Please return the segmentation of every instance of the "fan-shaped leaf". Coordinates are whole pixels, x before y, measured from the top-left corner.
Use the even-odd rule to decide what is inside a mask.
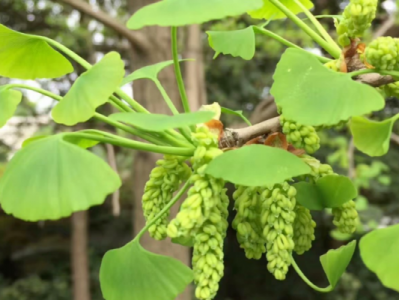
[[[235,57],[239,56],[246,60],[249,60],[253,58],[255,54],[255,35],[252,25],[244,29],[231,31],[207,31],[209,44],[216,53],[230,54]]]
[[[123,247],[115,250],[108,251],[105,255],[102,262],[100,272],[100,280],[103,297],[107,300],[130,300],[134,299],[143,300],[174,300],[186,287],[193,279],[193,274],[192,270],[174,258],[159,255],[149,252],[142,248],[137,239],[129,243]]]
[[[0,89],[0,127],[4,126],[8,120],[9,119],[13,116],[19,103],[21,102],[22,98],[22,93],[11,89],[6,89],[5,87]]]
[[[345,271],[350,262],[355,250],[356,246],[356,241],[354,240],[348,244],[339,248],[334,250],[330,250],[325,254],[320,257],[320,260],[323,268],[332,287],[334,288],[338,282],[340,278]]]
[[[56,78],[64,75],[73,71],[71,63],[61,54],[50,46],[40,37],[32,35],[23,34],[12,30],[0,24],[0,76],[23,79]]]
[[[155,81],[157,81],[158,73],[162,71],[165,68],[174,64],[173,60],[168,60],[170,61],[166,61],[147,66],[146,66],[135,71],[124,78],[121,85],[124,85],[131,82],[135,80],[142,79],[146,78]],[[178,61],[181,61],[179,62],[186,61],[193,61],[193,59],[183,59]]]
[[[200,24],[208,21],[222,19],[229,16],[235,16],[240,15],[248,11],[258,9],[263,5],[262,0],[189,0],[164,0],[146,6],[136,12],[130,19],[127,24],[128,28],[133,29],[139,29],[146,26],[158,25],[166,27],[171,26],[179,26],[193,24]]]
[[[268,0],[263,0],[263,6],[256,10],[248,12],[252,18],[259,19],[279,19],[286,18],[286,15],[279,9]],[[295,14],[302,12],[302,9],[292,0],[278,0]],[[299,0],[307,9],[313,8],[313,3],[309,0]]]
[[[296,121],[301,124],[317,126],[322,125],[333,125],[338,123],[342,120],[347,120],[351,117],[363,115],[383,108],[385,104],[383,97],[373,88],[367,85],[352,80],[349,74],[335,72],[324,67],[313,55],[300,50],[291,48],[286,50],[278,64],[274,77],[274,83],[271,90],[271,94],[275,97],[276,104],[280,106],[285,117],[290,120]]]
[[[380,156],[384,155],[388,152],[390,144],[390,139],[394,123],[399,119],[399,114],[391,118],[380,122],[375,121],[362,117],[354,117],[351,119],[350,126],[356,148],[370,156]]]
[[[316,184],[305,182],[299,182],[293,185],[297,190],[296,200],[302,205],[311,210],[322,210],[326,208],[331,208],[338,207],[347,202],[357,197],[357,190],[350,179],[344,176],[333,175],[329,175],[317,180]]]
[[[180,114],[172,116],[159,114],[153,114],[131,113],[130,112],[113,114],[109,117],[112,119],[130,124],[148,131],[159,132],[171,129],[178,128],[182,128],[187,126],[199,124],[204,123],[212,119],[215,113],[210,111],[196,111],[198,112],[186,113]]]
[[[262,145],[249,145],[236,150],[226,152],[210,162],[205,172],[213,177],[220,178],[238,185],[251,186],[262,186],[276,184],[300,175],[306,174],[310,172],[310,167],[296,156],[284,150]]]
[[[74,212],[87,209],[92,206],[103,203],[106,196],[119,188],[121,184],[119,177],[103,160],[87,151],[64,140],[65,134],[34,140],[17,152],[8,164],[5,172],[0,181],[0,203],[4,211],[26,221],[53,220],[68,216]]]
[[[69,91],[65,96],[52,110],[52,115],[55,121],[59,123],[71,126],[89,120],[95,113],[96,108],[106,103],[111,95],[119,86],[122,81],[124,74],[124,65],[119,54],[115,52],[111,52],[104,56],[102,60],[80,76],[73,85]]]

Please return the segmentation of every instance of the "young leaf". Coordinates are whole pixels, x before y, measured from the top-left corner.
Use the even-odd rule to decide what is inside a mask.
[[[178,128],[182,128],[187,126],[194,125],[207,122],[213,118],[215,112],[207,111],[198,111],[196,112],[179,114],[173,116],[157,114],[146,114],[126,112],[127,113],[118,113],[110,115],[111,119],[123,122],[137,127],[149,131],[155,132],[159,132],[171,129]]]
[[[250,121],[246,118],[241,110],[237,111],[234,111],[227,108],[222,107],[221,110],[222,113],[234,115],[239,116],[244,122],[250,126],[252,125]]]
[[[240,15],[248,11],[258,9],[263,5],[262,0],[204,0],[164,0],[146,6],[136,12],[130,19],[127,24],[128,29],[139,29],[146,26],[158,25],[166,27],[173,26],[180,26],[192,24],[200,24],[208,21],[222,19],[229,16],[235,16]]]
[[[106,103],[114,91],[119,87],[124,75],[124,64],[119,54],[115,52],[111,52],[104,56],[102,60],[80,76],[73,85],[69,91],[65,96],[52,110],[52,116],[56,122],[70,126],[89,120],[95,113],[96,108]]]
[[[361,151],[370,156],[383,156],[388,152],[390,144],[390,139],[394,123],[399,119],[399,113],[398,115],[380,122],[375,121],[362,117],[353,117],[350,123],[350,128],[354,139],[354,143],[357,149]]]
[[[356,241],[354,240],[348,244],[339,248],[334,250],[330,250],[325,254],[320,257],[320,261],[329,281],[331,286],[334,288],[338,282],[340,278],[345,271],[350,262],[355,250],[356,246]]]
[[[147,79],[151,79],[149,80],[156,81],[157,79],[159,71],[160,72],[165,68],[174,64],[173,60],[169,60],[144,67],[137,70],[132,73],[124,78],[121,85],[122,86],[135,80],[142,79],[146,78]],[[179,61],[190,61],[194,59],[192,59],[183,59]]]
[[[41,38],[37,36],[24,34],[14,31],[0,24],[0,76],[12,78],[25,79],[56,78],[72,72],[73,68],[70,62],[61,54],[50,46]]]
[[[263,0],[263,6],[256,10],[250,11],[249,14],[252,18],[259,19],[279,19],[286,18],[285,14],[268,0]],[[302,9],[292,0],[279,0],[284,5],[291,11],[296,14],[301,13]],[[313,8],[313,3],[309,0],[299,0],[307,9]]]
[[[18,91],[10,89],[2,88],[0,88],[0,128],[5,125],[8,120],[9,119],[13,116],[19,103],[21,102],[22,98],[22,93]]]
[[[296,198],[299,203],[310,210],[322,210],[326,208],[331,208],[338,207],[347,202],[357,197],[357,190],[350,179],[344,176],[333,175],[329,175],[319,179],[315,184],[307,182],[299,182],[293,185],[297,190],[297,194]]]
[[[284,115],[287,119],[295,121],[301,124],[317,126],[322,125],[333,125],[338,123],[342,120],[347,120],[351,117],[363,115],[383,108],[385,104],[384,99],[377,90],[369,86],[352,80],[349,74],[335,72],[326,68],[312,55],[297,49],[290,48],[286,50],[278,64],[274,77],[274,83],[271,90],[271,94],[275,97],[276,104],[281,107]]]
[[[279,149],[262,145],[245,146],[239,149],[226,152],[211,161],[204,172],[216,178],[220,178],[238,185],[251,186],[264,186],[279,183],[297,176],[309,173],[311,168],[299,158],[292,154],[284,150]]]
[[[192,270],[174,258],[155,254],[143,249],[138,240],[134,240],[121,248],[109,251],[105,255],[102,262],[100,270],[100,281],[103,297],[107,300],[130,300],[134,299],[145,300],[174,300],[186,287],[193,279],[193,274]]]
[[[33,141],[17,152],[8,164],[5,172],[0,181],[0,203],[4,211],[26,221],[53,220],[68,216],[74,212],[87,209],[92,206],[103,203],[106,196],[119,188],[121,184],[119,177],[103,160],[87,151],[64,140],[65,134],[61,134]]]
[[[382,229],[378,229],[371,232],[364,236],[360,241],[359,248],[360,246],[360,254],[364,263],[370,270],[376,274],[384,286],[395,290],[399,292],[399,258],[398,254],[399,244],[399,224]]]
[[[239,56],[246,60],[250,60],[254,57],[255,53],[255,35],[252,25],[244,29],[231,31],[207,31],[209,44],[216,54],[221,53],[227,55],[229,54],[235,57]]]

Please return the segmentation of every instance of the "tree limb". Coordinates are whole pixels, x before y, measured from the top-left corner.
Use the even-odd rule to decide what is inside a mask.
[[[398,135],[394,133],[392,133],[391,138],[391,142],[392,142],[398,145],[399,147],[399,135]]]
[[[83,13],[88,15],[112,29],[122,36],[126,38],[131,44],[141,51],[145,52],[151,48],[150,41],[142,33],[129,30],[126,26],[116,20],[106,13],[100,10],[95,10],[90,4],[85,2],[81,0],[56,0],[57,1],[69,5],[75,9]]]

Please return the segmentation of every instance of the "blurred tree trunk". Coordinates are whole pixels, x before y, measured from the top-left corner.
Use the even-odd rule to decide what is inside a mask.
[[[73,214],[71,218],[72,227],[71,250],[72,273],[73,287],[73,300],[91,300],[90,292],[89,267],[87,254],[88,232],[87,228],[88,218],[88,211],[82,211]]]
[[[170,29],[156,26],[151,26],[141,30],[150,42],[151,46],[150,50],[144,53],[132,45],[131,61],[131,68],[134,69],[172,59]],[[149,175],[156,162],[161,156],[152,153],[144,152],[137,152],[135,157],[133,169],[133,181],[132,185],[133,189],[134,199],[133,226],[136,235],[145,224],[145,220],[143,216],[141,199],[144,187]],[[172,114],[152,81],[148,80],[140,80],[134,82],[133,87],[134,98],[147,108],[150,112],[155,113]],[[171,256],[178,259],[189,266],[190,263],[190,253],[189,249],[172,243],[168,240],[160,242],[151,239],[147,233],[141,240],[144,247],[149,250],[161,254]],[[181,112],[180,96],[177,87],[173,67],[169,67],[160,73],[159,78],[171,98]],[[204,92],[200,99],[199,90],[203,89],[204,83],[200,83],[200,77],[203,82],[203,74],[199,74],[198,70],[191,71],[186,69],[187,73],[193,72],[194,81],[190,83],[189,93],[190,105],[193,109],[197,109],[205,99]],[[133,13],[143,6],[157,1],[147,0],[129,0],[129,11]],[[198,41],[196,45],[191,38],[192,50],[197,53],[201,53],[200,36],[199,32],[197,33]],[[191,289],[189,288],[176,299],[187,300],[191,299]],[[172,210],[172,215],[176,214],[178,210],[178,204]],[[194,67],[198,62],[189,62]],[[192,55],[189,58],[198,58]]]

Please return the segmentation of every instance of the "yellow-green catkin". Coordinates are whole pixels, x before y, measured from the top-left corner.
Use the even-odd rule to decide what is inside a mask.
[[[259,189],[258,187],[253,187],[237,186],[232,198],[235,200],[234,208],[236,211],[236,215],[232,223],[232,227],[237,231],[237,239],[242,249],[244,249],[247,259],[255,259],[259,260],[266,251],[265,244],[265,240],[262,234],[262,227],[260,221],[260,210],[261,212]]]
[[[324,66],[331,70],[336,71],[334,72],[339,72],[340,68],[339,67],[339,61],[337,60],[332,60],[324,64]]]
[[[268,261],[267,268],[274,276],[278,280],[284,280],[292,261],[291,255],[294,248],[293,233],[294,235],[293,225],[295,218],[295,214],[294,210],[296,205],[296,189],[285,182],[282,184],[277,184],[270,188],[265,188],[261,194],[261,221],[263,228],[263,235],[266,240],[267,253],[266,256]]]
[[[201,300],[209,300],[215,297],[219,287],[219,282],[223,275],[224,269],[223,258],[224,260],[223,247],[224,241],[228,224],[227,219],[229,202],[223,180],[214,178],[204,173],[205,169],[210,161],[223,152],[218,149],[218,143],[217,136],[210,132],[206,126],[197,127],[196,132],[192,133],[192,138],[196,149],[192,161],[194,172],[190,179],[193,185],[188,192],[188,197],[183,203],[180,210],[175,219],[172,220],[168,226],[167,232],[169,237],[176,238],[183,237],[192,239],[194,243],[192,263],[194,274],[194,281],[196,285],[195,296]]]
[[[333,208],[332,211],[333,217],[334,215],[333,224],[338,227],[337,228],[340,232],[345,233],[351,234],[355,232],[356,231],[359,220],[355,202],[352,200],[347,202],[341,206],[337,208]]]
[[[295,213],[296,215],[293,227],[294,229],[294,236],[293,238],[295,245],[294,251],[299,255],[301,255],[307,251],[311,249],[312,243],[315,239],[314,231],[315,231],[316,224],[312,218],[310,210],[297,203],[295,209]]]
[[[296,122],[288,120],[282,115],[280,117],[280,125],[281,123],[283,133],[287,136],[287,141],[291,144],[296,148],[300,149],[304,149],[307,153],[312,154],[317,151],[320,147],[320,139],[316,132],[315,128],[313,126],[301,125]]]
[[[165,155],[164,158],[157,161],[157,166],[151,172],[148,180],[145,186],[144,194],[142,198],[142,204],[144,216],[147,222],[154,218],[169,202],[172,198],[174,193],[182,182],[183,181],[187,180],[191,173],[191,170],[184,161],[184,158],[170,155]],[[162,240],[166,238],[166,232],[169,213],[166,213],[153,224],[149,229],[150,236],[157,240]]]
[[[320,178],[328,175],[332,175],[335,173],[334,172],[331,166],[327,164],[322,164],[320,161],[313,157],[308,155],[302,155],[301,158],[303,161],[309,165],[311,169],[310,178],[313,182]]]
[[[395,97],[399,99],[399,81],[396,81],[396,82],[386,85],[385,85],[380,88],[383,93],[384,97]]]
[[[350,0],[350,2],[345,9],[343,13],[343,19],[336,23],[338,37],[338,41],[341,46],[346,46],[350,45],[351,39],[356,38],[362,37],[365,31],[370,27],[372,22],[376,15],[378,0]]]

